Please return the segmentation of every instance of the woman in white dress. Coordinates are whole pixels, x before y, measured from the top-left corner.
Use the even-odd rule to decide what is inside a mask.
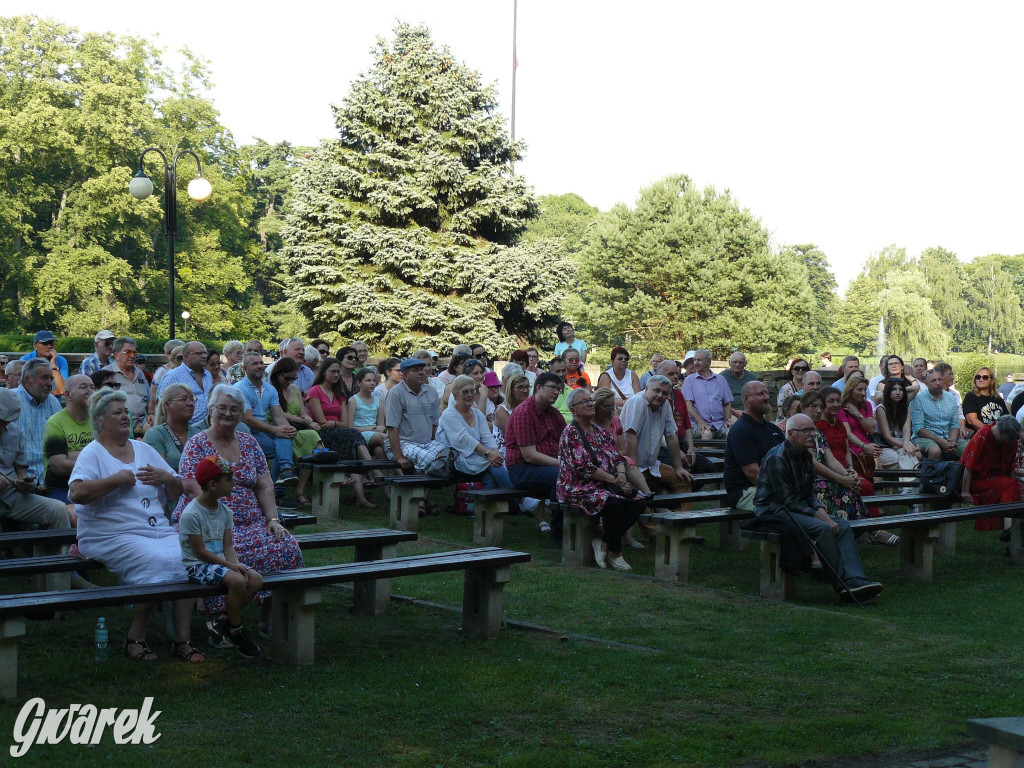
[[[177,499],[183,490],[180,478],[154,448],[144,442],[131,439],[131,423],[126,393],[102,389],[90,399],[90,417],[95,438],[79,455],[69,481],[69,494],[78,514],[78,545],[82,555],[99,561],[124,584],[152,584],[170,582],[187,582],[178,536],[162,511],[166,503]],[[194,600],[175,600],[173,653],[187,662],[198,663],[205,660],[190,642],[190,621]],[[132,624],[125,636],[124,650],[130,658],[149,661],[157,658],[145,642],[146,622],[153,608],[152,604],[135,604]]]

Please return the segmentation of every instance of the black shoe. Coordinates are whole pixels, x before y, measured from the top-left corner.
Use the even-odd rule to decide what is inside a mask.
[[[240,654],[249,658],[258,658],[261,654],[261,650],[259,646],[247,636],[244,627],[238,627],[237,629],[229,630],[229,635],[230,639]]]
[[[283,496],[275,497],[275,503],[279,510],[296,510],[301,508],[298,502]]]
[[[998,537],[999,541],[1005,543],[1009,543],[1011,540],[1011,529],[1004,529]]]
[[[226,615],[221,614],[215,621],[207,621],[208,641],[211,647],[218,648],[231,648],[235,645],[230,638],[229,631],[229,623]]]
[[[840,598],[841,602],[848,603],[854,602],[854,596],[862,604],[866,604],[872,601],[883,591],[884,587],[881,583],[868,581],[865,579],[859,579],[854,582],[848,582],[848,589],[845,589],[840,592]]]
[[[282,469],[276,482],[276,485],[283,486],[293,486],[297,484],[298,480],[297,476],[294,470],[291,466],[289,466]]]

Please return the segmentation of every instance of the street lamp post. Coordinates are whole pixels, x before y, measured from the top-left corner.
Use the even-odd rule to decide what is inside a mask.
[[[187,309],[181,313],[182,320],[184,321],[184,327],[183,336],[186,340],[188,338],[187,329],[187,322],[190,317],[190,313]]]
[[[188,184],[188,195],[197,202],[203,202],[209,199],[212,194],[212,187],[209,181],[202,177],[200,158],[192,150],[186,149],[177,153],[171,162],[158,147],[149,147],[141,154],[137,171],[129,184],[129,192],[135,198],[140,200],[148,198],[153,192],[154,186],[152,180],[147,177],[143,169],[143,162],[147,153],[155,152],[163,159],[165,175],[164,206],[164,221],[163,234],[168,237],[169,249],[168,267],[169,279],[169,338],[175,338],[175,290],[174,245],[177,234],[177,162],[184,154],[192,155],[197,165],[197,177]]]

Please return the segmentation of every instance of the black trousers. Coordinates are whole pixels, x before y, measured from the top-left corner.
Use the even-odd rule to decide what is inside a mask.
[[[635,523],[645,507],[643,503],[635,500],[612,496],[610,496],[600,514],[604,532],[602,537],[609,551],[621,553],[622,549],[622,538],[626,531]]]

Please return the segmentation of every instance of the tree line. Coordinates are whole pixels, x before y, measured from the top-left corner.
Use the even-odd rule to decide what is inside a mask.
[[[176,71],[163,64],[160,50],[142,38],[80,32],[45,18],[0,18],[0,322],[10,331],[49,327],[65,335],[89,335],[99,328],[159,338],[166,324],[167,270],[159,195],[138,203],[125,192],[139,155],[146,146],[196,151],[214,188],[214,198],[199,205],[179,195],[178,308],[190,310],[190,325],[206,338],[316,335],[335,342],[360,337],[380,352],[432,347],[444,353],[469,338],[501,355],[528,344],[553,345],[554,325],[564,316],[576,322],[581,337],[604,348],[624,343],[638,354],[706,347],[723,356],[738,346],[774,363],[795,351],[837,346],[873,354],[879,317],[886,325],[889,348],[939,355],[949,349],[1018,351],[1024,256],[986,256],[966,264],[941,247],[911,257],[894,245],[880,251],[840,297],[825,254],[813,244],[776,244],[764,224],[727,191],[696,187],[686,175],[672,174],[641,191],[635,203],[601,212],[573,193],[539,198],[512,166],[526,155],[525,143],[510,140],[494,88],[422,27],[399,23],[390,37],[379,37],[367,70],[354,80],[345,101],[333,108],[338,135],[309,148],[263,142],[238,147],[213,106],[207,64],[186,50]],[[183,189],[192,175],[188,160],[178,175]],[[146,166],[160,190],[162,178],[154,164]]]

